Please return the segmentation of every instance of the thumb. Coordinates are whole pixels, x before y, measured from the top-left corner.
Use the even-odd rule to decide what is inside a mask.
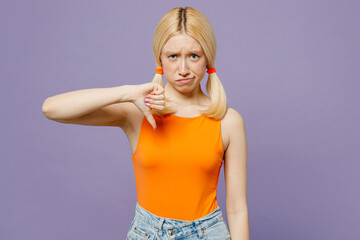
[[[145,111],[144,113],[144,117],[145,116],[147,120],[150,124],[155,131],[156,126],[156,122],[153,116],[150,111]]]

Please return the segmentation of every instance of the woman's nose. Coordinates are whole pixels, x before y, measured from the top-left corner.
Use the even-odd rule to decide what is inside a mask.
[[[180,65],[179,74],[184,75],[190,74],[189,73],[189,69],[188,67],[185,59],[182,59],[180,63]]]

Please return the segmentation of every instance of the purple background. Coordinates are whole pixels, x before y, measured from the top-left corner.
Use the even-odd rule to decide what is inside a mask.
[[[358,225],[360,221],[359,155],[359,63],[360,21],[358,1],[291,1],[287,0],[257,1],[152,1],[34,0],[30,1],[2,0],[0,4],[0,55],[1,103],[0,200],[0,240],[73,240],[124,239],[135,212],[136,191],[130,146],[121,128],[61,124],[47,119],[41,112],[42,102],[49,96],[80,89],[110,87],[128,84],[141,84],[153,80],[155,64],[152,51],[152,38],[157,23],[166,12],[177,6],[191,6],[205,14],[213,25],[219,43],[215,65],[228,97],[228,105],[241,113],[245,120],[248,145],[248,198],[250,233],[251,239],[293,239],[358,239],[360,234]],[[218,189],[218,202],[226,219],[224,175],[222,167]],[[202,83],[205,92],[206,75]]]

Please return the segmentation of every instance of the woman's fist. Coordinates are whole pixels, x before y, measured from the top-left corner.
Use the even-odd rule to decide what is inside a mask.
[[[137,85],[137,90],[135,93],[135,97],[134,104],[141,110],[148,121],[152,126],[155,131],[156,126],[156,122],[154,118],[151,113],[151,108],[154,108],[160,110],[164,109],[165,104],[164,89],[160,84],[151,82],[150,83],[140,84],[142,85]]]

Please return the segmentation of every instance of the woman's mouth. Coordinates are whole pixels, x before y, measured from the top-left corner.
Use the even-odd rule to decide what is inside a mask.
[[[177,82],[185,84],[189,83],[195,78],[187,78],[185,79],[180,79],[176,80]]]

